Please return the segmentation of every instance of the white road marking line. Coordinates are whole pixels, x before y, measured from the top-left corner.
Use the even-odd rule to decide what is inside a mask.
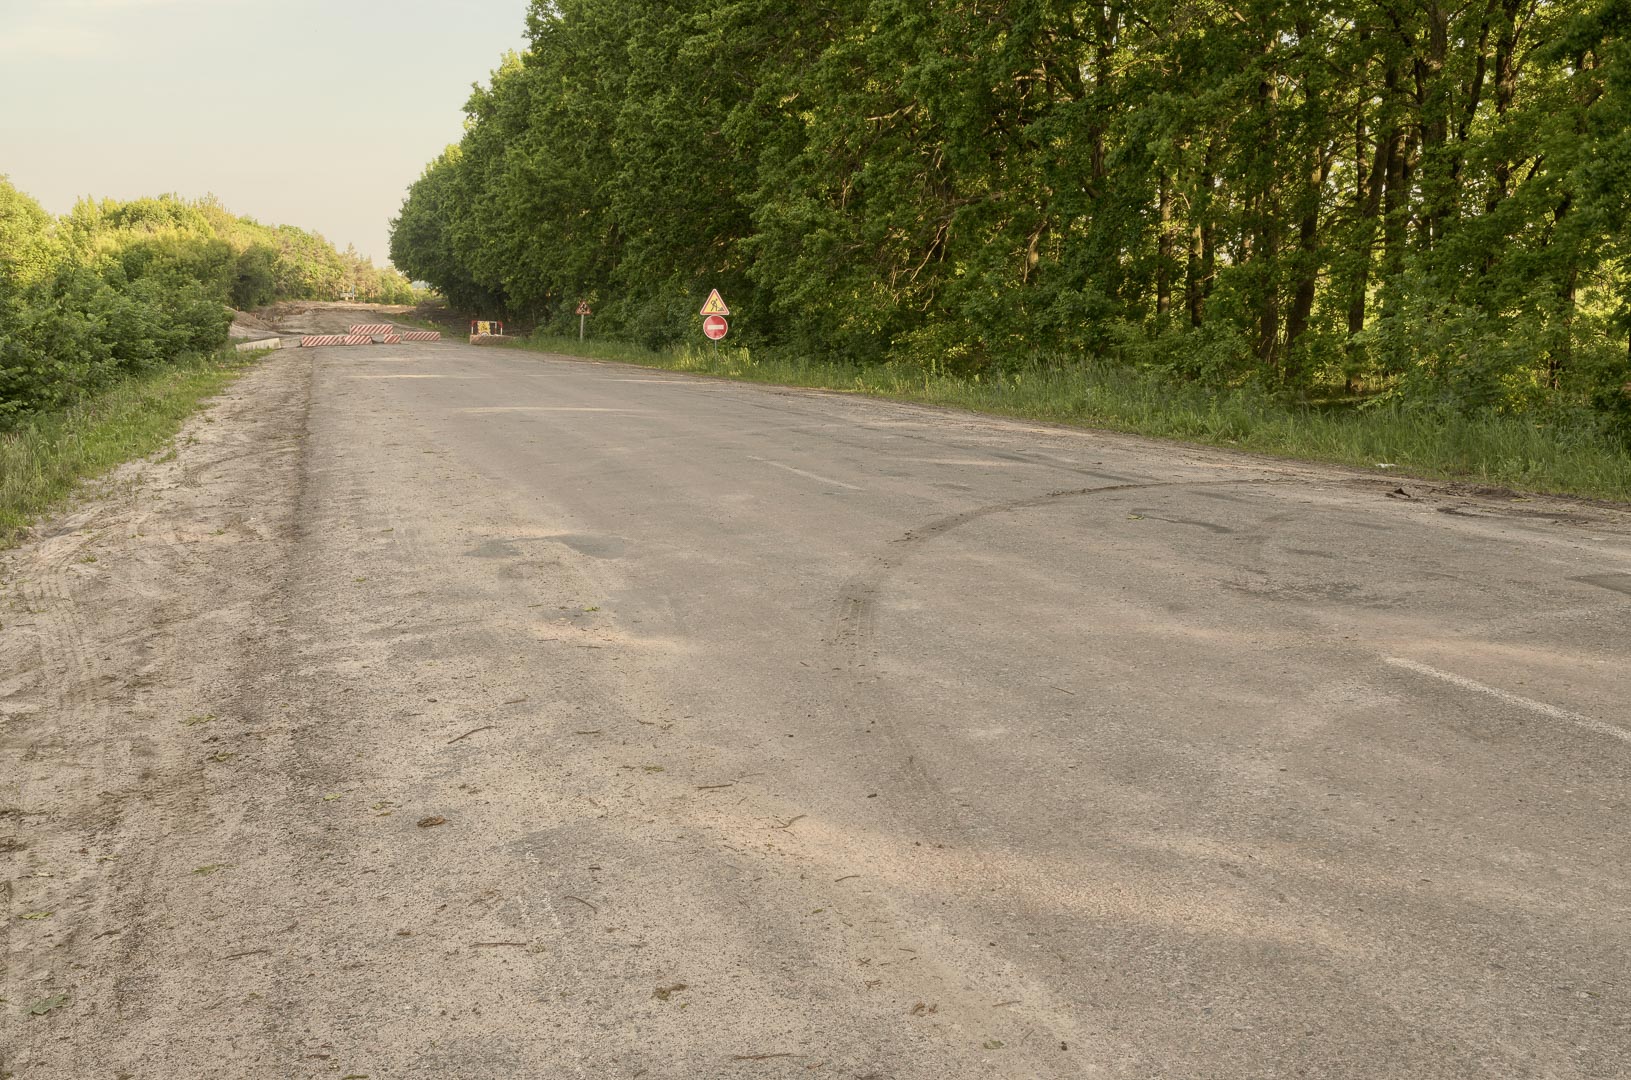
[[[1030,463],[1016,461],[967,458],[921,458],[909,457],[893,459],[912,463],[966,467],[999,468],[1018,468]]]
[[[777,462],[749,455],[749,459],[758,462],[788,471],[797,475],[822,483],[859,491],[864,489],[858,486],[810,472]]]
[[[489,414],[539,412],[596,413],[647,414],[650,410],[595,407],[558,407],[536,406],[496,406],[494,407],[469,407],[455,409],[451,412],[462,414]]]
[[[1550,718],[1568,722],[1589,730],[1631,743],[1631,731],[1576,713],[1537,701],[1414,661],[1402,658],[1390,657],[1385,660],[1389,664],[1450,683],[1465,689],[1484,694]]]

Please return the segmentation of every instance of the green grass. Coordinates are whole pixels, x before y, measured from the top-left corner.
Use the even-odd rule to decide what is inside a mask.
[[[1631,503],[1631,449],[1594,431],[1546,425],[1520,417],[1458,418],[1391,405],[1310,407],[1281,403],[1250,393],[1219,393],[1089,361],[1036,368],[987,379],[926,373],[920,368],[826,364],[780,355],[756,355],[747,349],[694,346],[655,353],[627,343],[536,335],[518,344],[521,348],[739,380],[824,389],[1035,420],[1207,444],[1270,455],[1376,469],[1386,463],[1388,474]]]
[[[100,476],[119,464],[151,454],[170,440],[204,401],[219,392],[252,365],[255,356],[224,349],[217,354],[187,359],[129,378],[61,410],[34,416],[0,432],[0,550],[15,544],[29,523],[67,499],[81,482]]]

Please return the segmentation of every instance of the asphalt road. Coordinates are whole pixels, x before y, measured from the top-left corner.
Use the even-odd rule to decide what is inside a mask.
[[[11,557],[0,696],[11,765],[6,1068],[36,1077],[698,1077],[1625,1078],[1631,1050],[1631,517],[1624,510],[1447,490],[1418,482],[844,397],[450,344],[284,353],[240,384],[179,453]],[[70,1002],[36,1017],[24,1007],[64,992]]]

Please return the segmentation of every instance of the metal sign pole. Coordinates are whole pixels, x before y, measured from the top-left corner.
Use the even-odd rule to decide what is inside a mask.
[[[585,316],[580,313],[580,342],[584,340],[585,336]]]

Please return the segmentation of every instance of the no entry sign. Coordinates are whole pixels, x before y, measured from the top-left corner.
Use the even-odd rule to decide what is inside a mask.
[[[728,332],[729,324],[724,317],[717,315],[710,315],[703,320],[703,331],[706,337],[714,341],[718,341],[724,338]]]

